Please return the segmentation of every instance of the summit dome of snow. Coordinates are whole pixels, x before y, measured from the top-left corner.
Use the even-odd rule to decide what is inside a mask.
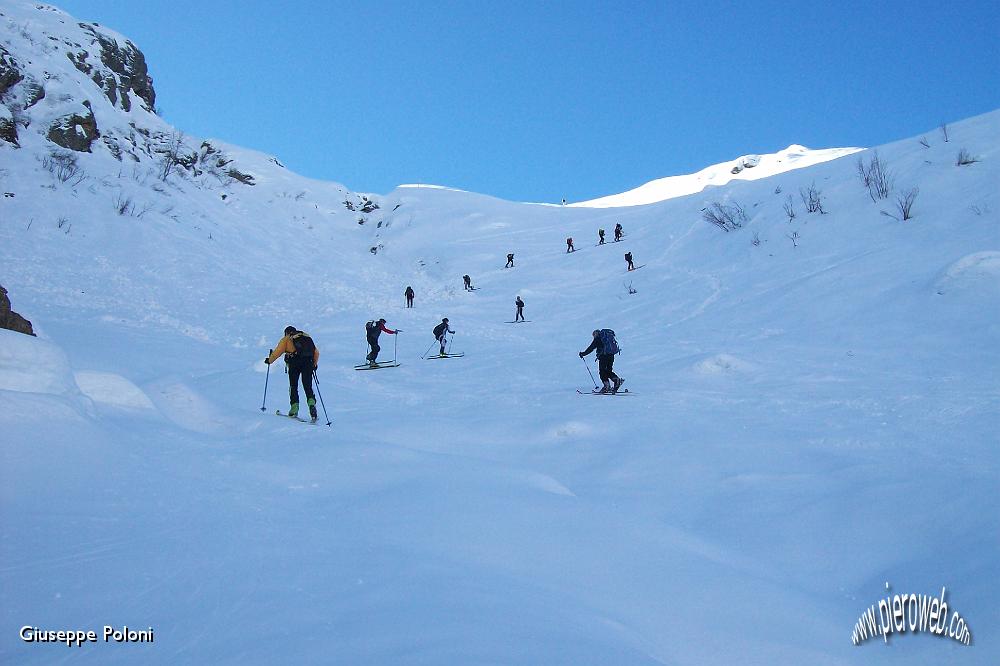
[[[794,144],[784,150],[768,155],[746,155],[731,161],[710,166],[694,174],[667,177],[655,180],[623,193],[611,195],[588,201],[569,204],[577,207],[604,208],[644,205],[701,192],[707,188],[723,186],[735,180],[756,180],[830,161],[858,152],[862,148],[838,148],[813,150]]]

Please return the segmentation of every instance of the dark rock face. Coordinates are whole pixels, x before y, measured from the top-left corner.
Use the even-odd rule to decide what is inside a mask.
[[[19,146],[17,128],[16,122],[11,118],[4,118],[0,117],[0,139],[15,146]]]
[[[255,178],[250,174],[241,172],[234,168],[230,168],[227,172],[228,176],[244,184],[252,186],[255,185]]]
[[[2,96],[12,87],[22,80],[23,76],[16,60],[7,50],[0,46],[0,96]]]
[[[45,97],[45,90],[43,86],[29,76],[29,80],[24,85],[24,109],[29,109]]]
[[[31,322],[12,310],[10,301],[5,288],[0,285],[0,328],[2,328],[34,336]]]
[[[120,45],[114,40],[98,31],[88,23],[79,26],[92,35],[100,48],[100,59],[106,71],[96,70],[87,62],[89,55],[86,51],[69,55],[79,70],[90,75],[93,71],[92,79],[105,93],[113,105],[119,106],[126,111],[131,110],[131,103],[127,92],[131,91],[144,102],[147,110],[153,111],[155,104],[155,92],[144,55],[134,44],[126,40],[124,45]]]
[[[89,102],[84,101],[84,105],[87,109],[87,115],[73,114],[65,116],[53,124],[50,128],[47,136],[49,140],[62,147],[79,152],[90,152],[92,143],[100,136],[93,113],[90,109]]]

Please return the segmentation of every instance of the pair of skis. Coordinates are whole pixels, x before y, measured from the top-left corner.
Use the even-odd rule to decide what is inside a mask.
[[[632,393],[630,393],[629,389],[625,388],[626,389],[620,389],[617,393],[607,392],[603,392],[597,389],[586,390],[577,389],[577,393],[583,395],[601,395],[612,396],[635,395]]]
[[[318,418],[313,418],[309,420],[304,419],[296,415],[294,416],[284,412],[280,410],[276,410],[275,415],[307,424],[312,425],[318,425]]]
[[[367,363],[360,365],[354,366],[354,369],[359,371],[364,370],[373,370],[387,368],[397,367],[401,364],[393,360],[374,364]]]
[[[446,353],[444,354],[433,355],[425,357],[428,360],[432,359],[451,358],[457,358],[464,357],[465,353]]]

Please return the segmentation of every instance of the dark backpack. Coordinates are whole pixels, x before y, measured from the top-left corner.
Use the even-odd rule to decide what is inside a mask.
[[[432,332],[436,339],[439,339],[444,332],[447,328],[447,325],[442,322],[436,326],[434,328]]]
[[[601,349],[601,355],[614,355],[620,353],[620,349],[617,344],[614,331],[610,329],[601,329],[598,333],[599,345]]]
[[[291,340],[295,350],[292,359],[304,361],[313,361],[316,347],[313,341],[309,335],[301,331],[292,335]]]

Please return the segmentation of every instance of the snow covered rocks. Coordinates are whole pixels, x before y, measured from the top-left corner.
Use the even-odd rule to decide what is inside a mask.
[[[6,289],[0,284],[0,328],[33,336],[35,335],[30,321],[12,310],[12,306]]]

